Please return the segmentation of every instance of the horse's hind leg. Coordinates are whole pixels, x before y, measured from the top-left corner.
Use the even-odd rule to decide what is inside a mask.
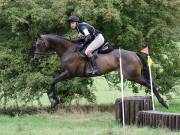
[[[153,91],[156,96],[158,100],[164,107],[168,109],[169,107],[168,103],[161,97],[159,93],[155,84],[153,83],[152,82],[153,90]],[[148,81],[148,82],[150,86],[150,81]],[[151,90],[151,87],[149,87],[149,90]]]
[[[161,96],[157,90],[157,89],[154,83],[153,84],[153,92],[157,98],[158,100],[164,107],[168,109],[169,105],[167,103]],[[140,77],[139,79],[135,80],[136,82],[144,86],[146,86],[151,92],[151,88],[150,81],[145,79],[144,77]]]

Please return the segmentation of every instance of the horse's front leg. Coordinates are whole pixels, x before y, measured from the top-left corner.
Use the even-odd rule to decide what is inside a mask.
[[[59,99],[56,94],[56,89],[55,88],[56,84],[60,81],[62,81],[70,77],[69,72],[67,71],[65,71],[63,72],[55,78],[52,80],[50,89],[47,94],[51,103],[51,106],[54,107],[58,104],[59,104],[60,100],[59,102]]]

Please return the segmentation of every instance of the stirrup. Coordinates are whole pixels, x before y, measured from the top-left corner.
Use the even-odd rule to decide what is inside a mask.
[[[88,72],[88,74],[93,76],[100,75],[102,74],[98,71],[95,72],[94,70],[91,70],[91,72]]]
[[[97,69],[96,70],[92,70],[92,74],[95,75],[101,75],[100,71]]]
[[[101,75],[101,73],[98,67],[94,65],[94,67],[92,64],[92,74],[95,75]]]

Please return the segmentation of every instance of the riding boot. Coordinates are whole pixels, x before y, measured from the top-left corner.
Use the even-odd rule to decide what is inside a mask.
[[[101,74],[99,68],[97,66],[96,61],[96,57],[98,56],[93,55],[90,59],[90,60],[92,67],[92,74],[95,75],[100,75]]]
[[[81,57],[86,58],[87,57],[85,53],[86,47],[87,49],[88,44],[83,45],[79,50],[80,54]]]

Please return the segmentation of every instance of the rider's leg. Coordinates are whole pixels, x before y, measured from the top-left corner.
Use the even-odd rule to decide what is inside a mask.
[[[97,56],[95,55],[91,55],[93,54],[89,51],[87,54],[88,57],[91,63],[93,70],[92,69],[92,74],[96,75],[100,75],[100,72],[98,66],[97,68],[96,59]]]
[[[104,36],[103,38],[102,34],[99,34],[90,44],[85,51],[85,53],[90,60],[91,62],[91,64],[93,68],[93,73],[91,74],[100,74],[100,72],[97,66],[96,61],[96,56],[95,56],[91,53],[98,48],[103,45],[104,41]]]
[[[90,51],[92,52],[100,47],[104,44],[104,36],[103,38],[102,34],[98,34],[92,42],[90,43],[85,51],[86,56],[87,54],[87,52]]]

